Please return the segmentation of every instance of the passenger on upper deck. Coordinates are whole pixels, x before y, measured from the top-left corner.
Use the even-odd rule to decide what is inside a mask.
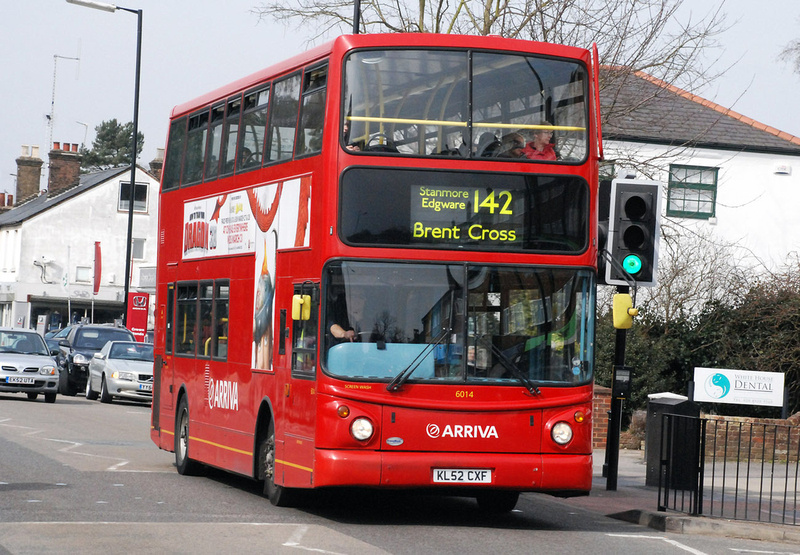
[[[523,136],[518,132],[514,132],[505,135],[502,137],[500,146],[498,150],[497,157],[504,158],[524,158],[525,156],[523,151],[525,147],[525,141]]]
[[[534,133],[533,141],[529,142],[524,148],[523,153],[527,158],[537,160],[556,160],[557,158],[554,146],[551,141],[553,134],[553,129],[537,129]],[[546,126],[553,125],[546,121],[540,125]]]

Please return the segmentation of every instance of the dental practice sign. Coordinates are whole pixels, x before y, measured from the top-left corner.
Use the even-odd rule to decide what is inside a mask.
[[[694,375],[694,401],[705,402],[782,407],[784,402],[784,373],[760,372],[742,370],[720,369],[696,367]]]

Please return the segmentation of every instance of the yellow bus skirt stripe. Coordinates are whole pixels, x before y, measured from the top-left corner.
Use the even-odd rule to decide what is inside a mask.
[[[190,436],[190,440],[195,441],[230,451],[249,456],[253,456],[252,452],[242,450],[230,447],[200,438],[194,436]],[[313,469],[286,461],[276,459],[276,464],[282,464],[294,468],[309,472],[313,472]],[[160,432],[175,436],[173,435],[175,433],[161,428]]]
[[[281,464],[294,468],[302,470],[309,472],[313,472],[313,469],[296,464],[281,460],[276,459],[275,462],[277,464]]]
[[[190,441],[195,441],[216,447],[222,449],[249,456],[253,456],[253,453],[248,451],[238,449],[227,446],[193,436],[189,436]]]

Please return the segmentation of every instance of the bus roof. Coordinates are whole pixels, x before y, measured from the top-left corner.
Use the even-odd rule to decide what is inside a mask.
[[[586,49],[561,45],[493,36],[459,35],[448,35],[429,33],[390,33],[379,34],[342,35],[333,40],[235,81],[174,107],[171,114],[171,120],[176,118],[250,88],[301,67],[322,59],[334,51],[344,51],[356,48],[383,47],[425,47],[490,49],[514,51],[524,51],[539,54],[579,59],[588,59],[589,53]]]

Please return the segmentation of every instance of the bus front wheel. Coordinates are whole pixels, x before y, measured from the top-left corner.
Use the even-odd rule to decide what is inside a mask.
[[[188,448],[189,438],[189,418],[188,403],[185,396],[181,398],[176,415],[176,422],[174,438],[175,442],[174,447],[176,467],[180,475],[196,475],[199,471],[200,466],[198,462],[189,458]]]
[[[274,422],[270,421],[266,436],[262,438],[259,447],[259,460],[260,476],[263,480],[263,495],[268,498],[271,504],[275,506],[282,507],[290,506],[292,503],[292,490],[276,484],[275,479],[276,466],[275,459],[275,439]]]

